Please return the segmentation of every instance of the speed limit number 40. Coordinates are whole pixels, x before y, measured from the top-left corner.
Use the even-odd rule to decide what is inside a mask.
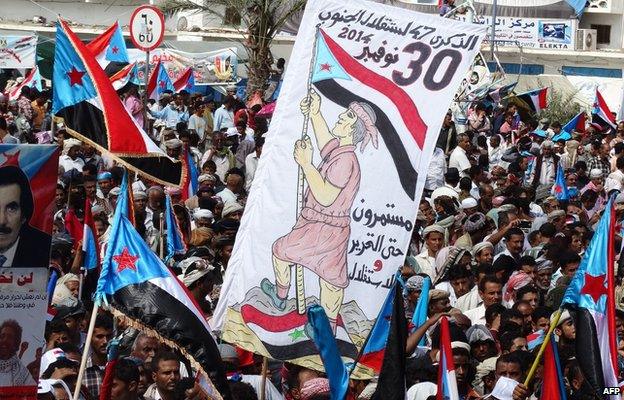
[[[132,14],[130,22],[130,32],[132,41],[136,47],[144,51],[150,51],[158,47],[162,42],[164,34],[164,16],[158,8],[146,5],[137,8]]]

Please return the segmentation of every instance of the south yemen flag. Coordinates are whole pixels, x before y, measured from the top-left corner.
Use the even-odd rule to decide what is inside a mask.
[[[577,359],[585,377],[599,398],[618,399],[617,395],[603,397],[603,388],[608,387],[618,387],[618,372],[615,319],[614,270],[615,261],[614,240],[616,229],[615,212],[613,208],[613,198],[608,204],[590,244],[573,279],[567,289],[562,302],[562,306],[571,305],[577,307],[576,330],[584,334],[576,336],[576,347]]]
[[[124,38],[118,22],[116,22],[104,32],[87,44],[87,46],[103,69],[105,69],[109,62],[129,63],[129,58]]]
[[[224,369],[217,346],[210,332],[210,328],[194,299],[180,282],[148,246],[127,218],[127,202],[118,202],[111,228],[110,236],[95,295],[96,304],[109,304],[115,315],[126,318],[128,323],[157,337],[166,344],[180,351],[191,363],[194,369],[206,374],[215,385],[218,392],[208,393],[210,397],[220,399],[219,392],[225,396],[229,393]],[[123,185],[120,196],[126,196],[127,186]]]
[[[413,101],[405,91],[390,80],[367,68],[351,56],[320,28],[316,38],[316,51],[311,83],[328,99],[336,104],[346,108],[354,101],[367,103],[375,112],[377,119],[375,123],[387,147],[397,170],[400,182],[407,195],[413,200],[415,196],[416,184],[418,175],[411,163],[408,155],[399,135],[392,122],[385,112],[376,104],[378,99],[381,95],[389,99],[395,109],[391,114],[399,115],[418,147],[423,150],[427,127]],[[353,85],[371,89],[369,98],[363,98],[357,95],[348,88]]]
[[[93,146],[101,152],[107,153],[116,160],[147,178],[164,185],[180,186],[182,178],[182,163],[169,158],[147,135],[136,123],[126,110],[111,83],[91,52],[70,29],[66,22],[61,20],[57,24],[55,54],[53,76],[53,102],[52,113],[63,119],[68,132],[73,136]]]
[[[460,400],[457,384],[450,335],[449,323],[447,317],[443,316],[440,320],[440,345],[438,371],[438,376],[436,400]]]
[[[548,87],[539,89],[520,94],[516,96],[524,105],[534,113],[539,113],[543,109],[545,109],[548,105],[547,99],[547,95]]]
[[[541,386],[540,400],[551,400],[555,399],[560,400],[565,400],[567,399],[564,379],[557,349],[557,343],[552,336],[544,352],[544,361],[542,387]]]
[[[593,106],[592,115],[593,122],[596,122],[602,125],[606,124],[615,129],[617,125],[613,114],[610,110],[606,102],[600,92],[596,88],[595,99]]]

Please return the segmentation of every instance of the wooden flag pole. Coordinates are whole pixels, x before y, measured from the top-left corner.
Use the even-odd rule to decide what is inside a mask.
[[[259,400],[265,400],[266,398],[266,385],[268,370],[268,359],[267,357],[263,357],[262,367],[261,372],[262,377],[260,389],[260,393]]]
[[[85,342],[84,349],[82,354],[80,366],[76,383],[76,386],[74,391],[73,400],[79,400],[80,390],[86,367],[87,360],[89,356],[91,342],[95,326],[95,323],[99,307],[97,300],[94,304],[88,329],[87,336]]]
[[[161,260],[165,259],[164,258],[164,231],[163,233],[164,227],[164,213],[160,212],[159,231],[159,255]]]
[[[304,270],[302,265],[296,263],[295,270],[295,278],[296,298],[297,310],[300,315],[304,315],[306,312],[306,303],[304,283]],[[296,214],[298,219],[303,207],[305,188],[305,182],[304,175],[301,165],[298,168],[298,180],[297,203]],[[316,58],[316,52],[319,29],[319,27],[317,26],[309,70],[307,81],[307,100],[310,101],[311,84]],[[310,117],[308,112],[304,117],[301,138],[302,143],[307,136]]]
[[[562,308],[559,308],[556,312],[555,317],[553,321],[550,325],[549,329],[545,338],[530,369],[524,382],[524,386],[528,387],[531,381],[535,374],[537,367],[539,364],[547,345],[549,344],[551,336],[554,330],[557,326],[559,322],[562,312]]]

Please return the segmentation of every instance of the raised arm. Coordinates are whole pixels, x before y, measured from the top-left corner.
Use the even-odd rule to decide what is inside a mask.
[[[313,89],[311,89],[309,95],[302,100],[300,104],[301,112],[305,115],[309,115],[319,151],[321,151],[328,142],[333,138],[330,132],[327,124],[320,112],[321,99],[318,93]]]
[[[313,149],[309,136],[302,140],[298,140],[295,145],[294,156],[295,160],[301,167],[310,190],[315,199],[323,206],[330,206],[336,199],[340,193],[341,189],[322,177],[319,171],[312,163],[312,157]]]

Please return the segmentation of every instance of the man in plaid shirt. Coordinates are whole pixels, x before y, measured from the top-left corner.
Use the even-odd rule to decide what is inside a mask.
[[[103,378],[107,359],[107,346],[113,336],[113,322],[111,317],[107,315],[98,315],[95,322],[95,326],[90,345],[90,354],[86,365],[85,374],[82,382],[93,399],[99,399],[99,393]]]
[[[608,143],[602,143],[598,141],[591,142],[591,147],[590,152],[591,156],[587,163],[587,168],[589,172],[593,169],[601,169],[603,177],[607,177],[611,172],[610,162],[609,161],[610,147]]]

